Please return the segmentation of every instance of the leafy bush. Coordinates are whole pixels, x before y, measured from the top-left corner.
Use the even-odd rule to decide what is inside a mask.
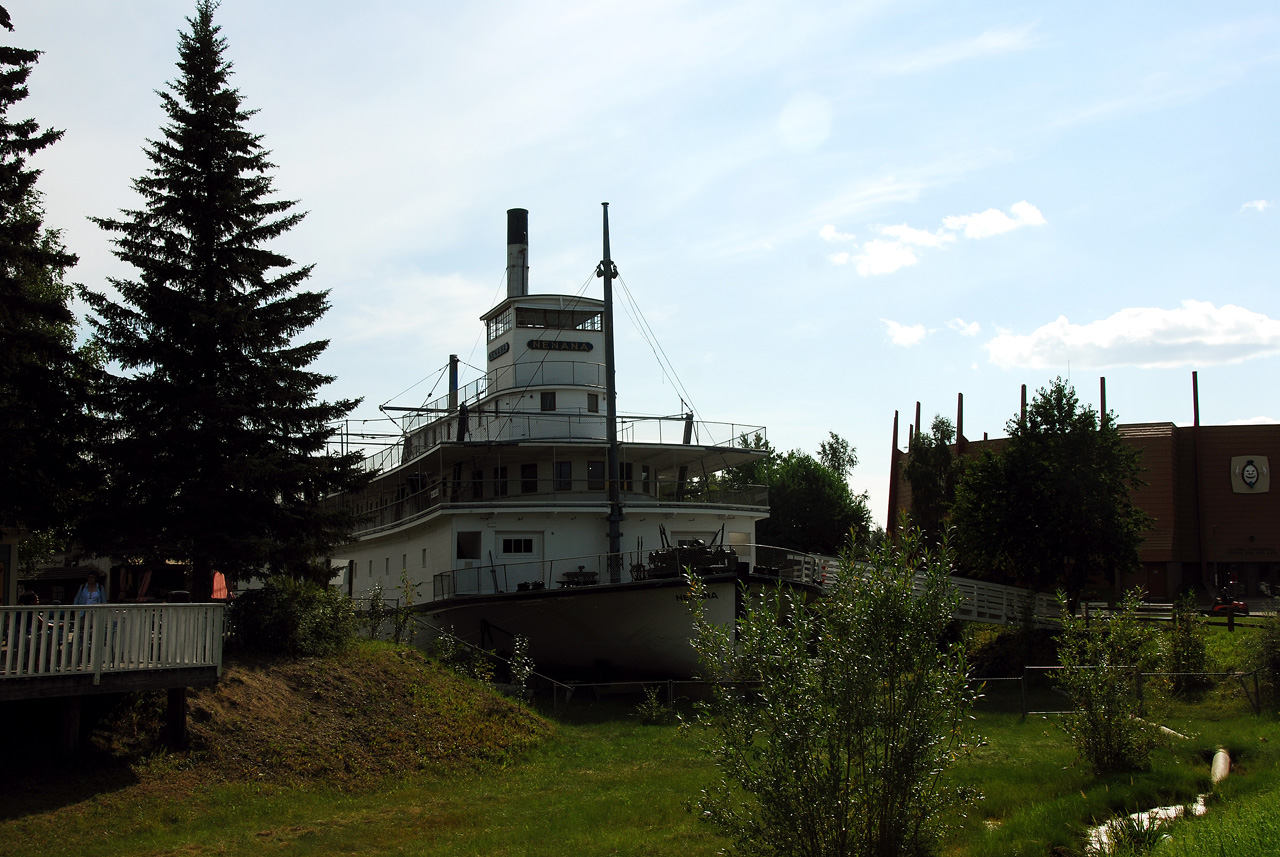
[[[702,815],[732,837],[741,853],[788,855],[865,855],[925,853],[935,841],[940,817],[965,796],[941,778],[963,743],[963,729],[973,696],[966,679],[963,645],[949,638],[956,597],[948,579],[952,567],[945,543],[936,555],[926,551],[918,534],[905,535],[902,549],[887,544],[863,567],[844,560],[837,583],[827,597],[806,606],[799,597],[774,590],[746,599],[745,611],[732,628],[708,622],[701,611],[702,582],[692,579],[697,632],[695,644],[715,689],[714,701],[701,712],[719,775],[697,802]]]
[[[1113,612],[1086,620],[1069,613],[1065,594],[1059,592],[1062,609],[1062,629],[1059,640],[1059,655],[1062,666],[1058,681],[1075,706],[1060,722],[1081,755],[1097,775],[1118,771],[1147,769],[1155,740],[1150,728],[1139,718],[1141,702],[1139,692],[1142,650],[1147,637],[1135,618],[1139,598],[1131,592]]]
[[[664,703],[660,697],[660,690],[654,686],[646,686],[644,689],[645,699],[638,704],[633,715],[644,725],[667,725],[674,719],[674,712],[671,707]]]
[[[1259,669],[1261,682],[1273,707],[1280,703],[1280,616],[1266,617],[1253,637],[1250,668]]]
[[[1205,676],[1195,674],[1209,672],[1206,619],[1199,612],[1194,593],[1187,592],[1174,603],[1171,626],[1165,641],[1163,663],[1165,672],[1173,673],[1171,684],[1175,695],[1186,696],[1203,691],[1212,685],[1212,680]]]
[[[281,576],[266,578],[263,587],[241,594],[230,606],[227,613],[232,645],[244,651],[262,654],[296,656],[323,656],[345,649],[354,641],[356,628],[356,616],[351,599],[328,586]]]

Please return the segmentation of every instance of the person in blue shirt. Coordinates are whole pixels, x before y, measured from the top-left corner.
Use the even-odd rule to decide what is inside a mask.
[[[98,572],[90,570],[87,574],[85,583],[78,590],[73,603],[77,605],[85,605],[106,604],[105,592],[101,584]]]

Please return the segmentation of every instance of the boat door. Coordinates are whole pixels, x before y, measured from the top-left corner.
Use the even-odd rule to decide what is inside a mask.
[[[521,582],[527,584],[537,581],[544,582],[543,571],[544,533],[535,531],[505,532],[495,533],[495,544],[494,559],[500,587],[506,591],[515,591]]]

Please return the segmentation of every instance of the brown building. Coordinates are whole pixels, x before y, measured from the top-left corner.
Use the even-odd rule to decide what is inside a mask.
[[[1145,485],[1135,491],[1133,501],[1151,517],[1154,527],[1146,533],[1141,550],[1141,569],[1120,582],[1120,588],[1142,587],[1151,598],[1169,598],[1190,589],[1204,602],[1225,586],[1237,598],[1280,597],[1280,481],[1272,491],[1271,468],[1280,463],[1280,424],[1177,427],[1172,423],[1138,423],[1119,425],[1124,442],[1140,451]],[[898,422],[895,414],[889,508],[889,529],[892,534],[900,513],[911,509],[911,490],[902,473],[909,455],[898,447]],[[972,457],[987,449],[998,452],[1008,438],[969,440],[963,437],[963,397],[957,408],[957,440],[951,449],[957,456]],[[918,404],[915,425],[908,428],[908,440],[921,423]]]

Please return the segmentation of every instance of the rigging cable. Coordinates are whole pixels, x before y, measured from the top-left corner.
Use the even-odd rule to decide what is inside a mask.
[[[701,418],[690,396],[645,317],[625,281],[620,276],[616,278],[621,285],[625,300],[623,307],[642,337],[650,347],[664,377],[669,377],[682,401],[700,422]]]

